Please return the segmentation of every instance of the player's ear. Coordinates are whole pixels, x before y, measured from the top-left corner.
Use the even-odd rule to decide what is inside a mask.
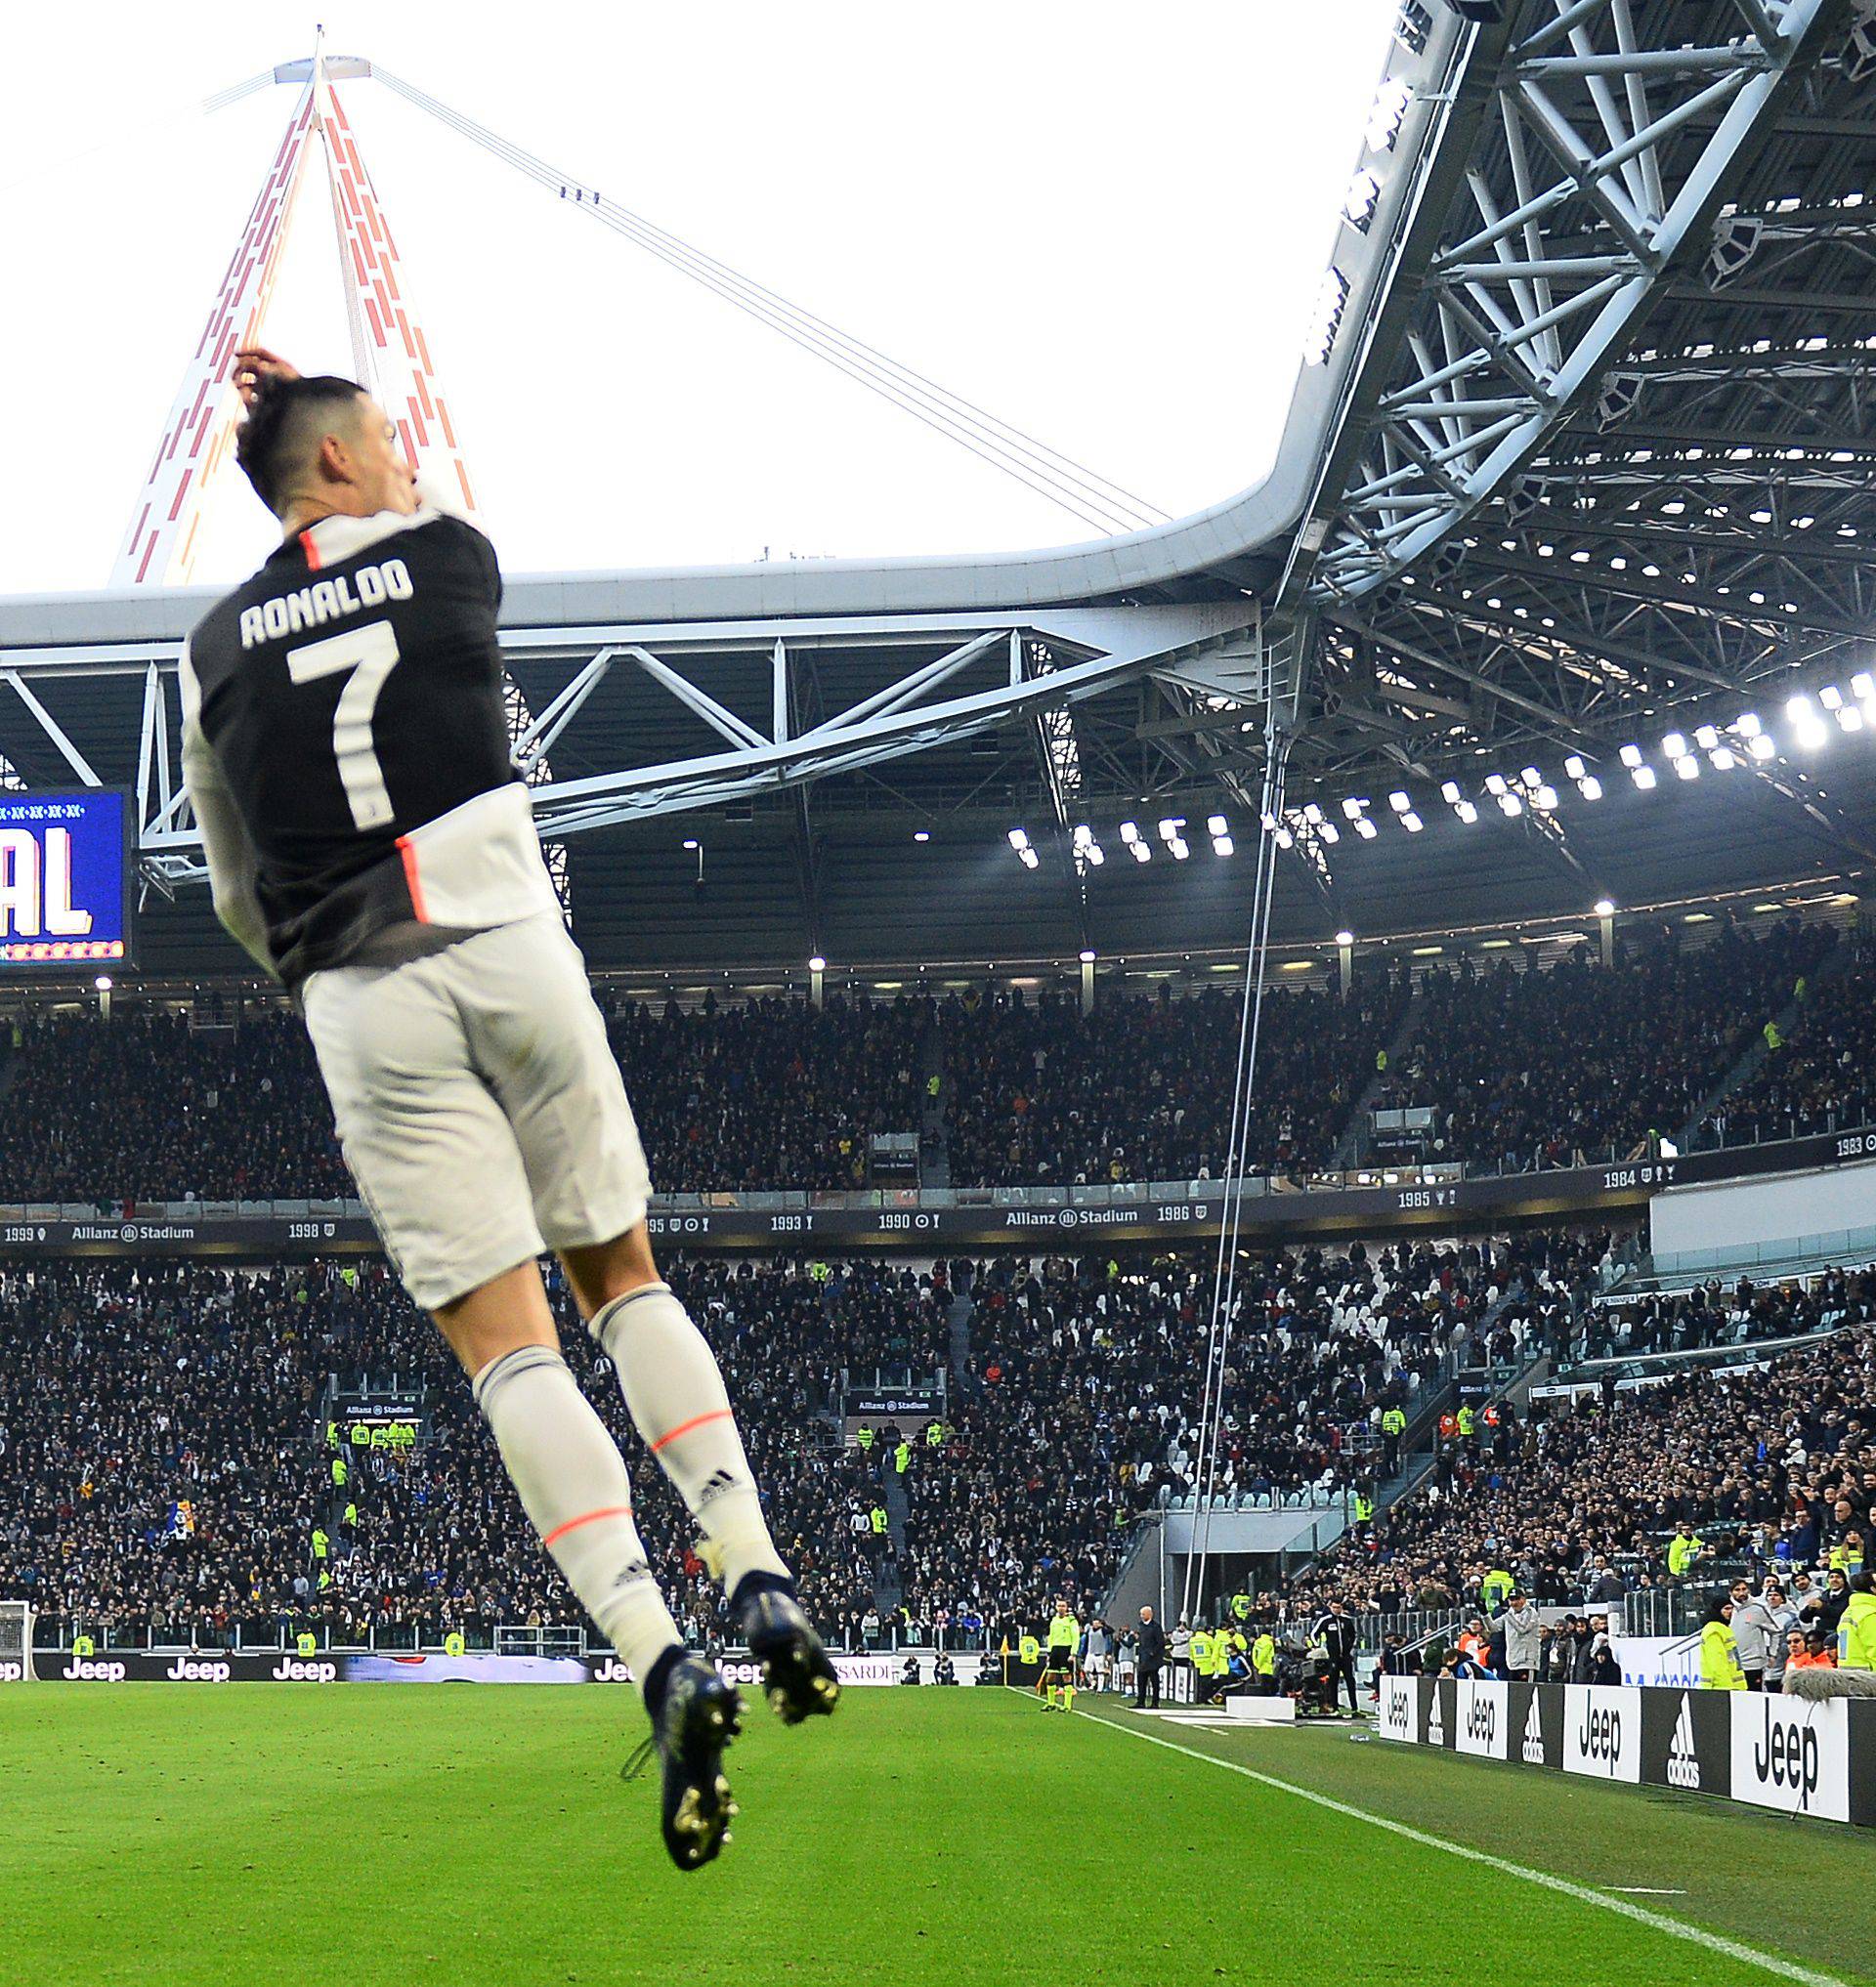
[[[346,485],[355,481],[357,474],[357,458],[344,434],[329,429],[320,436],[317,465],[320,480],[324,483]]]

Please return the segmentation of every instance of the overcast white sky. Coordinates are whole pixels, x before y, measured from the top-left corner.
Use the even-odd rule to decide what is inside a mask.
[[[790,298],[1175,514],[1241,489],[1268,464],[1398,0],[1181,0],[1148,11],[1132,0],[955,0],[940,9],[835,0],[657,8],[329,0],[154,7],[102,4],[14,10],[0,80],[0,356],[9,384],[10,473],[0,478],[0,593],[104,585],[182,370],[295,97],[277,87],[206,118],[191,103],[308,49],[322,11],[329,51],[364,55]],[[1067,516],[815,361],[368,81],[340,91],[384,204],[503,562],[510,571],[1027,546],[1088,536]],[[301,207],[268,339],[308,370],[351,370],[329,217],[320,197]],[[230,476],[195,577],[232,580],[266,556],[271,522]]]

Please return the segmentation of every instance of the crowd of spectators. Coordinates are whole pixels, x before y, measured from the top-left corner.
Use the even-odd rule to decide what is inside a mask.
[[[1876,953],[1859,939],[1839,972],[1800,1002],[1798,1023],[1788,1038],[1775,1028],[1764,1061],[1753,1078],[1727,1096],[1700,1126],[1703,1140],[1729,1144],[1796,1137],[1864,1126],[1876,1116]]]
[[[1704,945],[1682,950],[1668,931],[1634,946],[1608,969],[1582,948],[1548,969],[1515,970],[1507,962],[1481,972],[1464,958],[1456,969],[1425,975],[1415,1038],[1388,1073],[1378,1105],[1434,1108],[1439,1123],[1428,1157],[1499,1164],[1510,1170],[1571,1164],[1631,1151],[1652,1132],[1676,1137],[1768,1022],[1784,1010],[1837,941],[1833,930],[1793,917],[1755,937],[1732,923]]]
[[[1812,986],[1837,938],[1830,927],[1789,919],[1754,936],[1730,924],[1698,948],[1677,949],[1671,930],[1642,936],[1606,969],[1580,950],[1550,969],[1460,966],[1424,973],[1412,1039],[1386,1064],[1411,994],[1404,966],[1357,974],[1347,1000],[1334,991],[1273,989],[1264,1000],[1254,1092],[1241,1145],[1248,1169],[1299,1176],[1328,1164],[1371,1083],[1378,1106],[1429,1107],[1434,1122],[1424,1156],[1522,1169],[1630,1152],[1652,1131],[1678,1135],[1750,1044],[1778,1039],[1760,1073],[1713,1113],[1706,1133],[1734,1142],[1862,1122],[1876,1099],[1876,1000],[1864,956]],[[651,1005],[605,996],[610,1037],[627,1080],[657,1187],[665,1193],[865,1187],[873,1133],[919,1133],[936,1103],[954,1186],[1066,1185],[1220,1177],[1227,1170],[1242,1008],[1237,991],[1149,994],[1105,991],[1089,1014],[1072,993],[979,992],[944,999],[831,995],[822,1009],[794,996]],[[129,1201],[341,1198],[352,1191],[302,1024],[285,1010],[249,1003],[234,1025],[131,1007],[111,1021],[66,1013],[13,1023],[0,1120],[0,1202],[80,1202],[109,1209]],[[1795,1004],[1796,1028],[1767,1027]]]
[[[1390,1406],[1412,1415],[1446,1367],[1514,1358],[1524,1335],[1528,1292],[1581,1284],[1586,1264],[1604,1265],[1626,1250],[1613,1237],[1536,1234],[1445,1247],[1402,1242],[1378,1248],[1246,1251],[1231,1278],[1215,1457],[1204,1458],[1200,1441],[1215,1268],[1211,1257],[1171,1255],[1127,1271],[1101,1258],[985,1264],[972,1285],[971,1343],[948,1443],[936,1456],[914,1451],[903,1575],[913,1618],[1036,1618],[1052,1595],[1066,1595],[1084,1610],[1097,1603],[1118,1566],[1125,1525],[1141,1510],[1208,1489],[1219,1499],[1256,1504],[1332,1500],[1389,1471],[1381,1418]]]
[[[185,1015],[133,1011],[106,1024],[94,1016],[63,1015],[18,1021],[11,1026],[5,1109],[0,1111],[0,1201],[87,1203],[107,1206],[129,1200],[342,1198],[355,1192],[338,1146],[304,1025],[285,1013],[250,1014],[241,1024],[196,1027]]]
[[[445,1627],[577,1623],[577,1609],[531,1533],[455,1364],[379,1264],[319,1264],[261,1272],[105,1261],[0,1270],[0,1310],[9,1348],[0,1392],[0,1593],[30,1599],[55,1630],[81,1619],[100,1636],[221,1643],[235,1628],[265,1640],[290,1623],[311,1623],[344,1639],[375,1629],[438,1640]],[[854,1522],[877,1494],[859,1458],[840,1448],[829,1411],[843,1370],[930,1369],[945,1359],[949,1307],[942,1277],[868,1262],[823,1267],[678,1261],[667,1272],[719,1354],[768,1502],[771,1524],[818,1616],[841,1631],[874,1607],[876,1548]],[[719,1625],[688,1518],[626,1423],[617,1385],[582,1332],[563,1332],[569,1359],[631,1460],[642,1530],[675,1607],[700,1643]],[[425,1390],[425,1434],[412,1451],[330,1449],[321,1413],[329,1377],[349,1387],[363,1374]],[[343,1490],[332,1484],[334,1453],[350,1464]],[[556,1308],[571,1321],[565,1289],[555,1283]]]
[[[53,1620],[145,1640],[263,1638],[305,1620],[339,1637],[437,1638],[447,1626],[576,1625],[578,1611],[531,1536],[455,1364],[377,1261],[246,1270],[104,1259],[0,1270],[0,1314],[10,1350],[0,1387],[0,1593],[23,1593]],[[849,1640],[892,1615],[953,1629],[1032,1613],[1062,1591],[1090,1606],[1113,1576],[1126,1523],[1143,1508],[1195,1492],[1214,1280],[1209,1253],[1128,1265],[1100,1258],[932,1265],[676,1259],[668,1274],[718,1353],[769,1504],[771,1523],[820,1620]],[[1214,1489],[1241,1501],[1324,1501],[1386,1471],[1380,1420],[1386,1406],[1415,1407],[1446,1364],[1514,1355],[1529,1292],[1572,1289],[1620,1249],[1609,1238],[1531,1235],[1501,1243],[1245,1252],[1232,1275]],[[629,1456],[647,1544],[686,1625],[703,1641],[720,1625],[686,1516],[625,1424],[618,1390],[550,1277],[570,1360]],[[841,1446],[838,1388],[882,1373],[922,1377],[950,1369],[949,1420],[938,1442],[887,1440],[871,1457]],[[423,1391],[424,1434],[412,1450],[342,1448],[349,1481],[334,1489],[324,1403],[368,1376]],[[906,1522],[882,1536],[873,1514],[891,1499],[885,1472],[899,1475]]]
[[[1766,1361],[1707,1366],[1644,1386],[1596,1388],[1544,1401],[1445,1451],[1434,1479],[1391,1509],[1301,1584],[1300,1601],[1333,1595],[1357,1611],[1479,1606],[1495,1599],[1485,1585],[1498,1576],[1543,1604],[1611,1601],[1627,1591],[1711,1580],[1720,1568],[1785,1572],[1797,1599],[1844,1593],[1846,1575],[1865,1562],[1876,1481],[1876,1330],[1864,1322]],[[1867,1295],[1855,1300],[1858,1317],[1869,1318]],[[1694,1542],[1674,1550],[1677,1535]]]
[[[1010,992],[943,1005],[948,1133],[953,1180],[960,1184],[1098,1183],[1218,1177],[1227,1169],[1242,1014],[1242,994],[1217,989],[1177,999],[1166,989],[1155,994],[1107,994],[1086,1015],[1074,994]],[[1406,975],[1384,970],[1357,978],[1348,1000],[1325,991],[1275,991],[1264,998],[1252,1105],[1241,1142],[1249,1170],[1282,1172],[1320,1163],[1330,1156],[1407,1002]]]
[[[1702,1348],[1786,1338],[1876,1319],[1876,1270],[1833,1268],[1810,1280],[1761,1284],[1744,1275],[1728,1286],[1716,1277],[1684,1291],[1646,1293],[1597,1305],[1582,1313],[1568,1350],[1581,1359],[1641,1358]]]
[[[625,1002],[609,1019],[609,1036],[625,1077],[656,1184],[665,1192],[768,1189],[849,1189],[866,1185],[869,1134],[917,1132],[923,1108],[922,1037],[931,1021],[929,1003],[906,998],[871,1003],[833,994],[819,1011],[799,997],[772,996],[722,1006],[708,994],[699,1008]]]

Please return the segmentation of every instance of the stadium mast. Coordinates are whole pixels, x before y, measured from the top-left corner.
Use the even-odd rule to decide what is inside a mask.
[[[230,359],[243,345],[261,343],[282,255],[316,149],[322,158],[340,252],[342,283],[357,376],[395,421],[411,463],[476,510],[472,482],[430,358],[428,339],[409,297],[396,244],[333,84],[340,78],[370,75],[370,63],[349,57],[326,58],[317,38],[313,56],[276,68],[274,82],[305,82],[189,362],[112,572],[113,588],[190,582],[206,500],[229,464],[240,410],[231,380]]]

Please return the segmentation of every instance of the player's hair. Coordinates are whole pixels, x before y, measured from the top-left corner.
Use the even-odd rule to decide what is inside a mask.
[[[364,390],[351,380],[329,375],[291,378],[267,375],[260,380],[252,406],[236,433],[235,459],[263,502],[277,515],[287,481],[299,465],[298,458],[336,405],[355,402]]]

